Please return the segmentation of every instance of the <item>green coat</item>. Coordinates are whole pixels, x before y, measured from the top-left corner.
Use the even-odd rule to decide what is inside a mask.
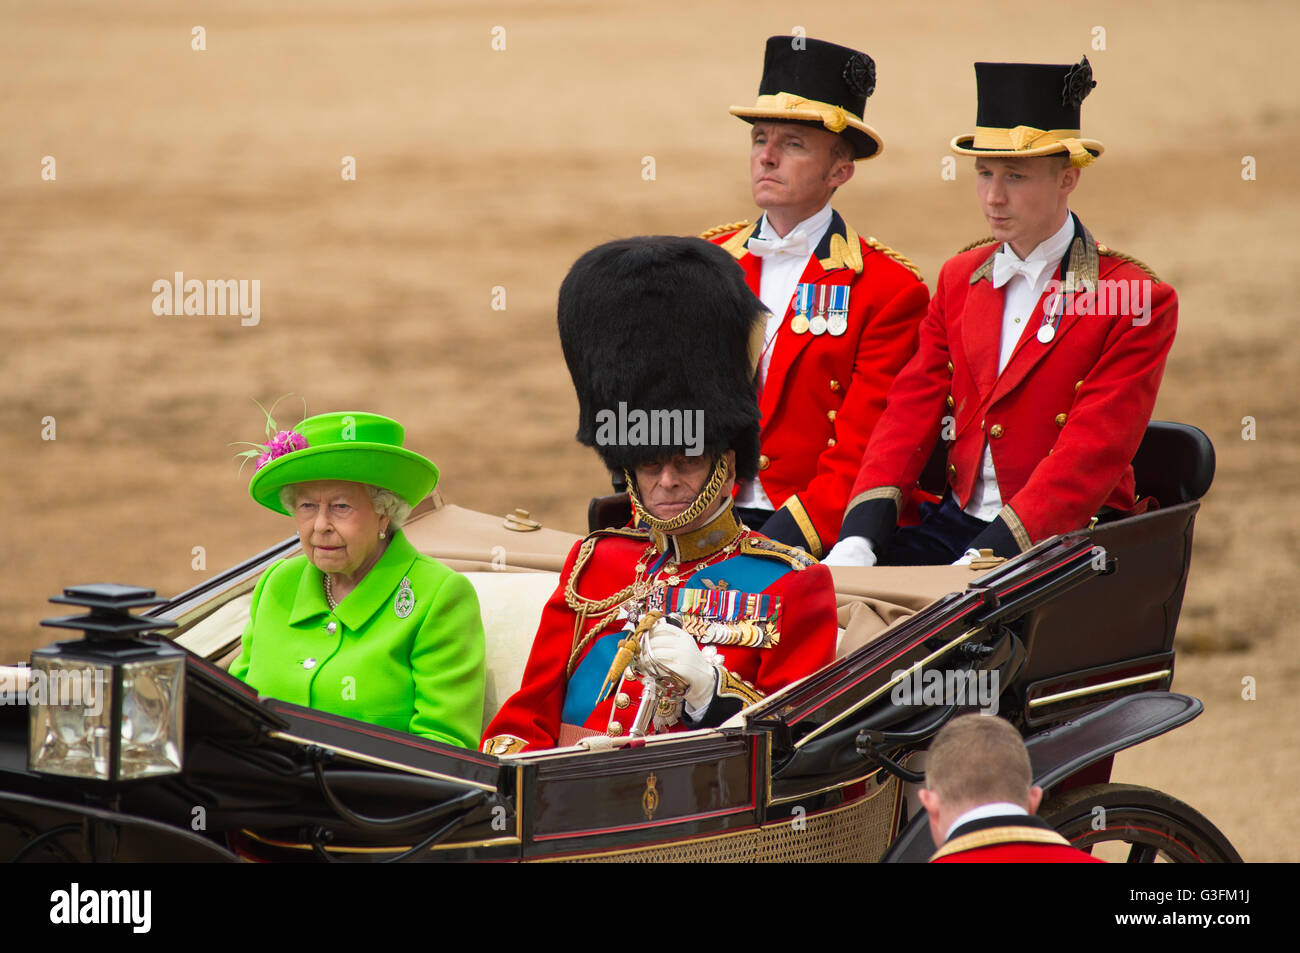
[[[253,594],[250,621],[243,635],[241,651],[229,672],[267,696],[464,747],[476,748],[481,731],[485,685],[484,635],[476,592],[468,580],[431,557],[420,555],[400,531],[392,537],[385,552],[351,593],[331,613],[323,591],[323,574],[302,555],[272,565],[262,576]],[[404,619],[397,615],[399,588],[408,579],[415,606]]]

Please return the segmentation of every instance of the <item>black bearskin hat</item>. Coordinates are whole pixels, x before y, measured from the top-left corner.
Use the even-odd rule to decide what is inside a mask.
[[[757,473],[760,415],[755,391],[753,339],[763,331],[765,312],[733,258],[719,247],[697,238],[653,236],[616,240],[591,249],[574,262],[559,291],[558,326],[563,351],[579,400],[578,442],[595,448],[609,468],[616,472],[679,453],[701,452],[713,457],[735,450],[737,479],[752,479]]]

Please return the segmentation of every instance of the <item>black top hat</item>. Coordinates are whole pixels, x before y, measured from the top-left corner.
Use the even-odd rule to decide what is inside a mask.
[[[730,106],[730,113],[752,123],[757,120],[797,122],[825,128],[844,137],[853,147],[856,159],[873,158],[883,150],[883,141],[875,130],[862,121],[866,100],[874,91],[876,79],[874,61],[866,54],[836,44],[800,36],[773,36],[767,40],[763,73],[755,106]]]
[[[696,238],[653,236],[618,240],[595,247],[576,261],[560,287],[557,316],[561,343],[579,402],[578,441],[597,450],[608,467],[616,472],[698,448],[714,458],[735,449],[737,478],[750,480],[757,473],[760,416],[755,389],[755,366],[763,335],[763,306],[749,289],[733,258],[720,247]],[[694,448],[686,445],[684,428],[698,423],[702,411],[703,435],[689,435]],[[620,419],[649,424],[638,433],[616,425]]]
[[[1039,156],[1068,151],[1073,166],[1085,167],[1105,150],[1098,140],[1081,138],[1081,102],[1096,85],[1086,55],[1078,65],[1000,63],[975,63],[978,102],[975,133],[955,137],[951,143],[952,150],[962,155],[1011,156]]]

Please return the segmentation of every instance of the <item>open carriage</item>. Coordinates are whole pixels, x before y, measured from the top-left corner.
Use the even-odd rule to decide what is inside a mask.
[[[933,850],[925,817],[906,794],[922,778],[925,748],[938,729],[955,714],[993,705],[1023,731],[1045,800],[1040,814],[1078,847],[1108,849],[1107,860],[1238,861],[1228,840],[1196,810],[1155,790],[1108,782],[1111,755],[1197,717],[1201,702],[1172,692],[1173,641],[1190,564],[1194,516],[1213,475],[1213,450],[1200,430],[1152,423],[1135,464],[1141,493],[1161,500],[1161,509],[1052,539],[993,569],[950,567],[835,569],[842,632],[836,660],[821,671],[751,706],[718,728],[619,741],[610,751],[563,748],[499,758],[266,698],[224,672],[236,650],[254,583],[268,563],[293,551],[293,538],[164,603],[152,616],[176,622],[171,674],[122,680],[94,730],[107,734],[108,771],[124,781],[55,775],[29,763],[29,751],[48,751],[51,724],[66,732],[65,748],[93,730],[73,705],[56,714],[0,705],[0,859],[18,860],[555,861],[750,860],[924,861]],[[415,546],[467,574],[478,590],[488,641],[488,719],[518,684],[540,609],[576,536],[538,527],[520,513],[501,520],[433,500],[418,508],[404,530]],[[125,590],[69,589],[67,601],[92,606],[93,626],[124,631],[150,627],[124,610],[143,601]],[[935,704],[925,690],[934,681],[971,688],[961,703]],[[157,642],[166,657],[172,643],[153,635],[124,664],[141,664]],[[141,746],[172,760],[164,769],[139,769]]]

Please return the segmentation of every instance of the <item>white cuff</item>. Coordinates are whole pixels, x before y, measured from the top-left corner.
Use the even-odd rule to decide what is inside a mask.
[[[684,707],[685,712],[692,721],[700,721],[707,712],[717,694],[718,682],[718,674],[715,668],[713,686],[711,691],[701,707],[697,708],[692,704],[688,696],[683,699]]]
[[[823,563],[833,566],[876,566],[877,557],[870,540],[860,536],[851,536],[838,541],[827,556],[823,559]]]

